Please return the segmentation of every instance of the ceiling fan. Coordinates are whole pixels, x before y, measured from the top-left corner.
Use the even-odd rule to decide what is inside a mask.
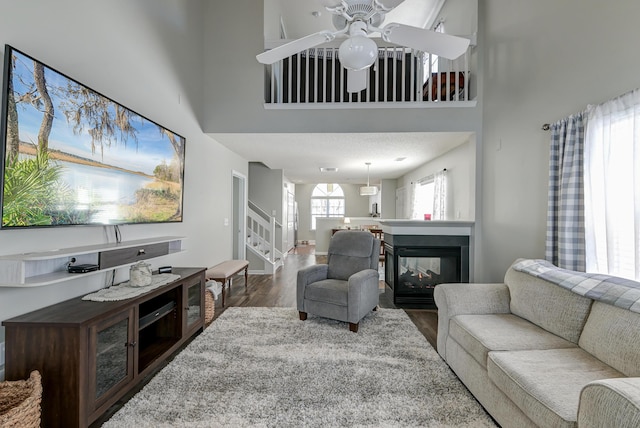
[[[405,0],[319,0],[327,10],[333,14],[332,21],[337,31],[323,31],[306,36],[262,53],[256,56],[259,63],[272,64],[303,51],[333,40],[337,37],[347,37],[339,47],[338,54],[341,63],[347,70],[347,92],[359,92],[367,87],[366,69],[372,65],[378,57],[378,49],[376,43],[368,35],[379,32],[383,40],[402,46],[429,53],[449,59],[455,59],[466,51],[470,43],[469,39],[459,37],[398,23],[390,23],[381,28],[378,27],[384,20],[385,15]]]

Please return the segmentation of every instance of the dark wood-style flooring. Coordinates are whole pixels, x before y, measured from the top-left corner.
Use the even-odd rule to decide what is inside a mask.
[[[216,304],[214,319],[221,315],[226,308],[234,306],[241,307],[296,307],[296,284],[297,272],[303,268],[318,263],[326,263],[326,256],[316,256],[314,245],[303,245],[297,247],[288,254],[285,260],[284,266],[272,275],[250,275],[246,289],[244,285],[244,277],[240,276],[235,277],[230,291],[225,295],[225,308],[221,307],[220,298]],[[436,347],[437,323],[437,310],[419,309],[404,309],[420,331],[434,348]],[[386,290],[380,294],[379,307],[384,308],[394,308],[392,290],[381,281],[380,286]],[[346,323],[344,328],[348,328]]]
[[[221,299],[217,300],[215,309],[214,320],[230,307],[296,307],[296,284],[297,272],[302,268],[318,263],[326,262],[326,256],[315,256],[315,246],[299,246],[289,253],[285,260],[284,266],[272,275],[250,275],[245,289],[244,275],[238,275],[233,278],[232,285],[225,293],[225,307],[221,307]],[[405,309],[405,311],[430,344],[435,348],[437,331],[437,310]],[[89,428],[97,428],[101,426],[130,399],[145,386],[162,367],[173,359],[173,355],[161,366],[110,408],[101,417],[91,424]],[[380,294],[379,307],[384,308],[394,308],[392,290],[381,281],[379,286],[385,288],[385,292]],[[345,323],[345,330],[349,325]]]

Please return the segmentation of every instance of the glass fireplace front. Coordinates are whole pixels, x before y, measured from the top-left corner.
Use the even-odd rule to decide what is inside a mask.
[[[404,294],[407,293],[420,294],[425,290],[435,288],[436,284],[452,282],[460,282],[459,255],[459,250],[445,249],[447,250],[440,249],[433,255],[427,254],[434,252],[433,249],[400,249],[398,252],[398,280],[396,284],[398,293]],[[444,252],[453,254],[443,254]]]
[[[433,292],[438,283],[464,283],[469,281],[469,237],[454,235],[394,235],[385,233],[385,282],[393,289],[394,303],[397,307],[412,308],[436,308]]]

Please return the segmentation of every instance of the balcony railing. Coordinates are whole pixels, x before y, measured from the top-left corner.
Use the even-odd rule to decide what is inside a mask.
[[[341,66],[338,56],[339,41],[326,44],[318,48],[309,49],[265,67],[265,108],[359,108],[394,107],[475,106],[475,94],[472,90],[471,45],[466,53],[456,60],[432,57],[430,54],[390,44],[377,40],[379,48],[377,62],[367,70],[367,88],[357,93],[348,93],[346,87],[347,71]],[[277,44],[288,42],[284,39]]]

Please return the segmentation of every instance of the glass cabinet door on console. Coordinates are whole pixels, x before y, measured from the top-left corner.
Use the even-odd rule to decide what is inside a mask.
[[[89,381],[90,387],[89,403],[95,403],[89,408],[95,410],[114,392],[118,391],[122,385],[132,381],[134,374],[134,354],[136,343],[132,340],[134,336],[133,323],[133,309],[129,309],[101,323],[94,325],[90,329],[89,353],[90,357],[89,368]]]
[[[167,359],[203,327],[203,318],[189,318],[188,312],[203,315],[205,268],[175,268],[174,272],[181,278],[139,296],[124,300],[105,302],[88,301],[78,297],[3,321],[5,329],[6,355],[5,372],[8,380],[25,378],[35,368],[42,374],[43,386],[41,413],[43,427],[78,428],[89,426],[136,385],[162,366]],[[200,287],[200,294],[191,290]],[[184,309],[190,306],[194,307],[190,312]]]
[[[203,289],[199,280],[197,280],[185,286],[186,295],[184,299],[186,303],[185,307],[186,311],[186,332],[197,326],[199,329],[200,325],[199,322],[203,316],[203,298],[202,293]]]

